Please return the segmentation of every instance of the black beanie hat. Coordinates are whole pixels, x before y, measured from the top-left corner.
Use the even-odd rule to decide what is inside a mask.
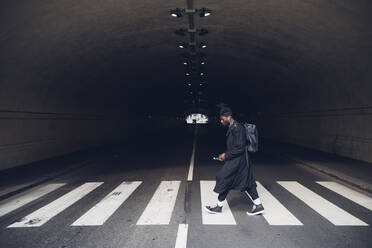
[[[224,117],[231,116],[233,115],[231,108],[230,108],[227,106],[222,106],[220,110],[220,116],[226,116]]]

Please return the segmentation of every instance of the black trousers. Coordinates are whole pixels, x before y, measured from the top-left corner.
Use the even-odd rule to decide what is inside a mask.
[[[254,200],[258,198],[259,198],[258,193],[256,187],[256,186],[251,187],[253,188],[249,188],[245,190],[251,197]],[[229,192],[229,190],[223,192],[218,195],[218,200],[220,201],[224,201],[226,199],[227,195]]]

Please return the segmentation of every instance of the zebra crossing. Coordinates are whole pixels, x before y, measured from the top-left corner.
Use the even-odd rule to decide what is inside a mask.
[[[311,208],[314,214],[318,214],[335,226],[369,226],[369,224],[359,219],[335,204],[296,181],[278,181],[274,183],[283,188],[297,199]],[[142,181],[124,181],[76,220],[72,222],[71,226],[102,226],[121,207],[125,208],[125,203],[130,196],[136,193],[137,189],[142,186]],[[17,228],[40,227],[99,187],[103,186],[105,182],[88,182],[81,185],[8,226],[6,228]],[[137,221],[135,225],[169,225],[182,181],[161,181],[149,201]],[[303,220],[286,208],[285,202],[273,194],[257,180],[257,189],[266,211],[262,216],[270,226],[303,226]],[[210,214],[201,209],[206,205],[215,203],[218,195],[213,192],[215,181],[200,181],[201,221],[203,225],[236,225],[238,223],[226,199],[222,214]],[[67,183],[52,183],[34,189],[0,203],[0,218],[43,197],[63,187]],[[317,181],[316,183],[327,189],[336,193],[346,199],[363,207],[370,212],[372,208],[372,198],[335,182],[327,181]],[[239,219],[238,221],[244,221],[244,219]]]
[[[162,181],[138,221],[136,225],[165,225],[169,224],[172,214],[178,193],[181,181]]]
[[[72,226],[86,226],[103,225],[108,218],[121,206],[124,202],[138,187],[142,182],[140,181],[135,181],[133,182],[123,182],[97,204],[93,207],[81,217],[72,224]]]
[[[208,225],[236,225],[236,222],[228,203],[226,199],[224,202],[223,212],[220,214],[216,215],[207,213],[202,209],[202,223]],[[203,206],[216,203],[217,198],[217,194],[213,192],[213,188],[215,185],[215,181],[200,181],[201,199],[201,205],[203,209]]]
[[[23,218],[19,221],[12,224],[8,227],[36,227],[41,226],[70,206],[101,185],[104,183],[102,182],[88,182],[90,183],[85,183],[72,191],[66,194],[36,211],[30,214]]]
[[[301,200],[307,205],[325,218],[333,224],[336,225],[340,225],[363,226],[367,226],[368,224],[360,220],[327,200],[305,187],[297,182],[289,181],[285,182],[285,181],[277,182],[291,193]]]
[[[1,205],[0,210],[0,217],[9,213],[33,201],[57,189],[65,185],[64,183],[60,184],[49,184],[35,190],[34,190],[28,194],[23,197],[19,197]]]
[[[302,222],[297,219],[281,202],[270,193],[267,189],[263,187],[261,183],[257,182],[257,190],[266,210],[264,214],[263,215],[266,220],[269,224],[270,225],[286,225],[303,226]]]

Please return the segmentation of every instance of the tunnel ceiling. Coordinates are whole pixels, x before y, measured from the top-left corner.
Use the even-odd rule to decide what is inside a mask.
[[[174,18],[169,14],[171,9],[187,7],[187,1],[90,0],[38,1],[3,1],[0,5],[0,36],[1,52],[0,85],[19,103],[39,111],[48,111],[49,103],[55,101],[96,107],[106,112],[135,113],[139,115],[179,115],[191,107],[184,60],[184,51],[178,47],[179,42],[189,42],[188,34],[184,37],[174,34],[176,30],[189,28],[188,16],[184,13],[182,18]],[[263,0],[201,1],[195,0],[194,7],[199,10],[203,7],[213,10],[211,16],[201,18],[197,12],[194,18],[196,28],[209,30],[205,36],[196,35],[196,42],[206,42],[208,46],[204,50],[206,64],[198,69],[206,74],[207,86],[203,85],[201,107],[213,111],[216,103],[223,101],[242,111],[296,110],[298,106],[317,101],[335,107],[362,105],[368,103],[368,94],[362,94],[356,99],[354,93],[372,78],[370,74],[372,33],[370,27],[372,5],[370,1],[338,0]],[[20,88],[27,89],[28,93],[19,93]],[[200,87],[193,90],[196,95]]]

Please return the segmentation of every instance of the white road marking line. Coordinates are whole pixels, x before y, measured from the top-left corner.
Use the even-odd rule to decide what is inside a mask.
[[[202,223],[205,225],[236,225],[236,222],[232,213],[226,200],[225,199],[224,204],[222,209],[222,213],[216,214],[211,214],[205,211],[204,208],[207,205],[213,205],[217,203],[218,195],[218,194],[213,191],[216,182],[214,181],[200,181],[201,198],[202,218]]]
[[[90,226],[103,225],[108,218],[116,211],[137,188],[142,182],[140,181],[135,181],[131,182],[123,182],[110,193],[104,197],[101,201],[94,206],[87,212],[72,224],[72,226]]]
[[[265,209],[263,216],[269,224],[270,225],[304,225],[293,215],[292,215],[290,211],[286,208],[267,190],[258,182],[256,182],[257,184],[257,190],[259,194],[260,198]]]
[[[18,222],[12,224],[7,228],[20,227],[38,227],[44,224],[52,218],[76,202],[95,189],[104,182],[89,182],[91,183],[86,183],[73,190],[54,201],[39,209],[27,216],[23,218]]]
[[[193,179],[193,172],[195,160],[196,143],[197,137],[197,127],[196,125],[194,133],[192,155],[190,161],[188,176],[188,181],[192,181]]]
[[[169,224],[171,218],[181,181],[162,181],[139,219],[136,225],[165,225]]]
[[[368,197],[368,196],[356,191],[338,183],[330,181],[317,181],[317,183],[327,188],[332,191],[333,191],[342,196],[370,210],[372,210],[372,198]]]
[[[21,195],[5,203],[0,205],[0,217],[5,215],[29,203],[65,185],[65,183],[55,183],[57,184],[52,184],[44,185],[44,186],[33,189],[27,193]]]
[[[279,184],[298,198],[329,221],[335,225],[340,226],[368,226],[368,224],[360,220],[327,200],[305,187],[299,183],[295,181],[278,181],[278,185]]]
[[[187,246],[187,242],[188,228],[188,224],[179,224],[177,235],[175,248],[186,248]]]

